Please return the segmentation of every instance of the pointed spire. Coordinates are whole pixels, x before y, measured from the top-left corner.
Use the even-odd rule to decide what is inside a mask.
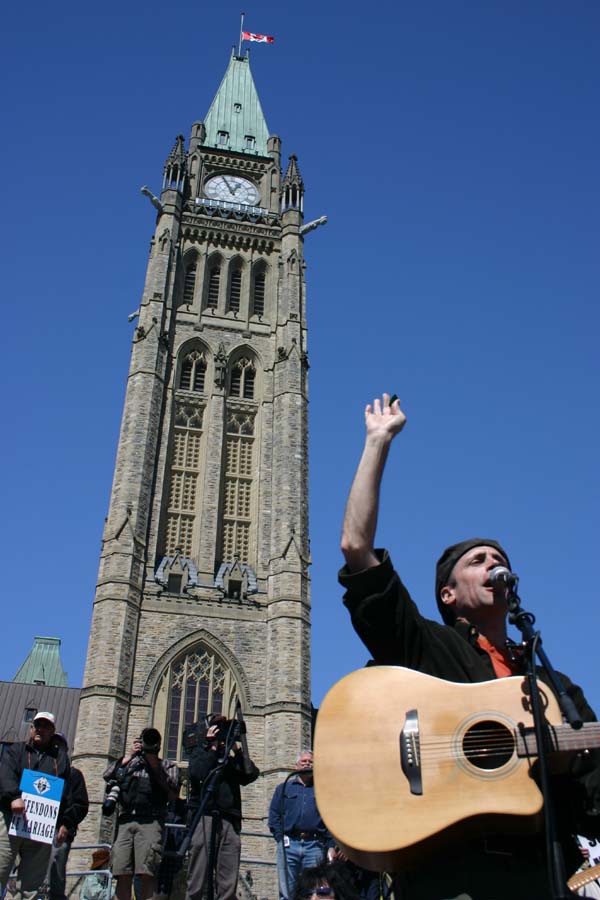
[[[283,185],[289,184],[290,185],[296,185],[300,190],[304,190],[304,185],[297,161],[297,156],[293,153],[289,158],[289,162],[287,171],[283,181]]]
[[[301,212],[303,212],[304,185],[297,161],[296,155],[290,155],[289,160],[288,168],[282,183],[281,190],[281,211],[283,212],[288,209],[297,209]]]
[[[211,105],[204,122],[206,130],[205,146],[215,147],[253,156],[268,156],[267,144],[269,135],[268,129],[250,68],[249,56],[239,57],[233,52],[224,77]]]
[[[186,154],[184,144],[184,136],[180,134],[177,137],[174,145],[165,163],[163,171],[163,182],[162,189],[182,190],[186,173]]]
[[[64,670],[60,656],[60,639],[51,637],[35,637],[33,646],[25,660],[14,677],[13,682],[63,687],[67,687],[67,675]]]

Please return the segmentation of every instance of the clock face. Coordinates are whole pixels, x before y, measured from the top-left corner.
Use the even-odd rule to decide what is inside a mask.
[[[206,196],[210,198],[224,201],[240,203],[246,205],[256,205],[259,199],[259,194],[257,188],[249,181],[239,176],[231,175],[218,175],[209,179],[205,182],[204,189]]]

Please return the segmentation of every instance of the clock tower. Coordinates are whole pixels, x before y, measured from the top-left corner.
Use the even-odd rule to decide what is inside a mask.
[[[275,846],[265,825],[270,796],[303,747],[311,745],[306,306],[303,243],[303,181],[294,155],[282,173],[280,138],[269,133],[250,69],[249,57],[234,54],[206,117],[192,125],[187,147],[181,134],[165,162],[160,197],[143,188],[157,212],[144,289],[136,322],[110,504],[104,531],[74,757],[86,776],[93,807],[80,839],[107,836],[111,823],[100,815],[103,769],[124,751],[145,726],[157,727],[163,736],[162,755],[178,762],[185,780],[185,731],[211,711],[231,716],[239,699],[247,727],[249,751],[263,775],[244,791],[241,881],[264,897],[276,889]]]

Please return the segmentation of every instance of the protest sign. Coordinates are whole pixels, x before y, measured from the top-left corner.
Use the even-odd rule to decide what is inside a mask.
[[[9,829],[9,834],[18,837],[27,838],[37,842],[52,843],[54,836],[60,803],[64,785],[64,780],[58,777],[25,768],[22,775],[20,786],[22,798],[25,804],[25,815],[17,814],[13,815]]]

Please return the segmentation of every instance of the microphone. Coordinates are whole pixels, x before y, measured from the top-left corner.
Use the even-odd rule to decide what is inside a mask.
[[[518,576],[507,568],[503,566],[496,566],[491,571],[489,577],[489,583],[495,591],[501,588],[507,588],[511,590],[515,589],[519,580]]]

